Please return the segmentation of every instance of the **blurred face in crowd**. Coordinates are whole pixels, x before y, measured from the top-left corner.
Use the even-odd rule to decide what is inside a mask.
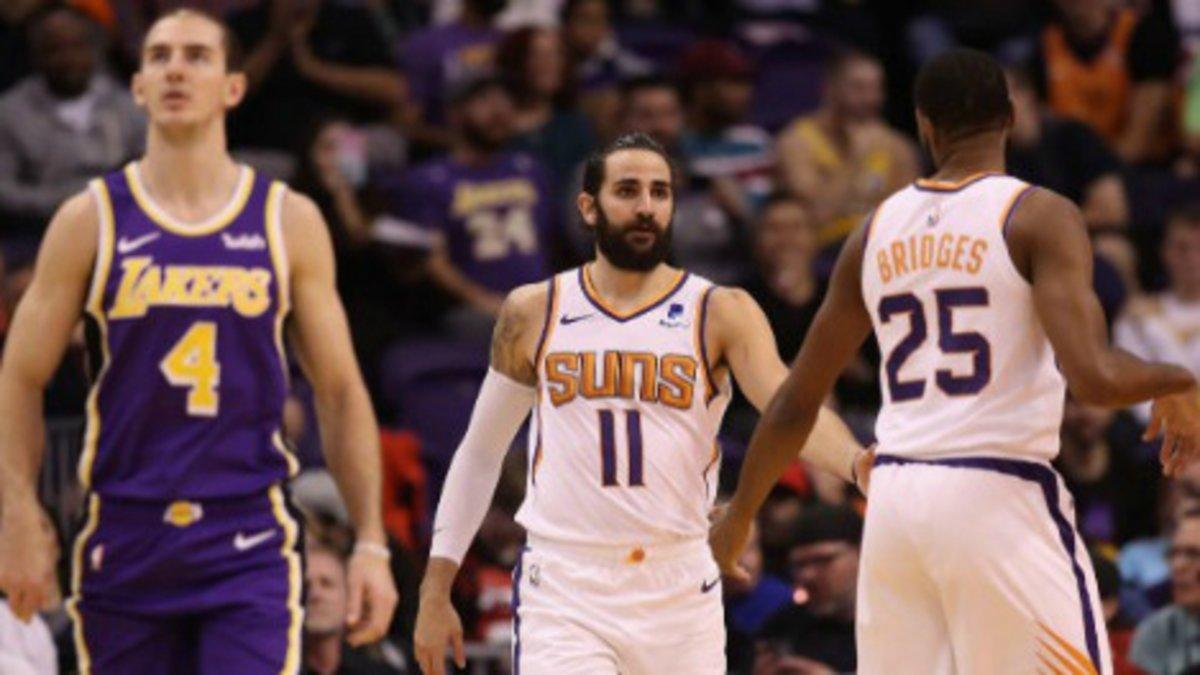
[[[667,149],[676,148],[684,128],[684,115],[678,93],[671,87],[645,87],[631,91],[625,104],[624,121],[624,130],[632,132],[641,132],[649,135]]]
[[[340,633],[343,629],[347,608],[347,595],[346,572],[342,560],[332,551],[319,547],[311,547],[307,553],[305,563],[305,588],[306,594],[305,617],[305,632],[311,635],[326,636]]]
[[[1193,611],[1200,611],[1200,517],[1190,516],[1182,519],[1178,525],[1168,555],[1172,580],[1172,596],[1175,604]]]
[[[714,126],[725,127],[741,122],[747,116],[753,95],[753,88],[750,80],[743,78],[723,78],[697,85],[695,92],[696,101]]]
[[[533,34],[530,42],[525,71],[529,87],[536,94],[548,97],[557,94],[562,87],[565,63],[562,41],[558,33],[552,30],[539,30]]]
[[[222,119],[225,112],[240,102],[246,90],[246,79],[244,73],[228,72],[223,29],[205,16],[184,12],[169,15],[153,24],[145,39],[140,66],[133,79],[133,92],[136,102],[145,109],[152,123],[173,127],[190,127]]]
[[[465,142],[477,151],[490,153],[498,151],[512,138],[515,112],[513,100],[510,95],[503,87],[495,85],[478,92],[460,104],[457,114],[459,128]]]
[[[811,213],[795,200],[787,199],[770,203],[761,214],[757,229],[756,250],[758,259],[771,271],[778,271],[787,268],[800,268],[807,271],[818,250],[817,227]]]
[[[33,61],[50,90],[55,96],[68,99],[77,97],[86,91],[96,68],[99,50],[96,42],[96,28],[85,18],[72,11],[66,9],[49,14],[41,20],[31,34]]]
[[[563,28],[565,41],[576,53],[589,55],[596,52],[609,34],[610,28],[607,2],[603,0],[584,0],[577,4],[566,18]]]
[[[1092,38],[1106,29],[1108,25],[1109,17],[1114,5],[1113,0],[1055,0],[1054,3],[1059,12],[1068,31],[1078,37],[1087,38]]]
[[[829,84],[828,94],[832,105],[840,116],[852,122],[863,122],[878,119],[885,103],[884,72],[879,63],[870,58],[860,57],[848,60],[836,71]]]
[[[1006,78],[1014,115],[1012,134],[1013,143],[1024,145],[1035,143],[1040,135],[1040,117],[1039,106],[1036,93],[1025,78],[1009,72]]]
[[[1175,222],[1169,223],[1162,250],[1162,256],[1171,285],[1172,290],[1186,300],[1200,300],[1200,221],[1186,221],[1182,218],[1177,218]]]
[[[595,228],[598,249],[603,256],[617,268],[635,271],[649,271],[667,259],[670,247],[670,229],[674,208],[673,179],[669,163],[656,152],[640,149],[627,149],[610,153],[606,159],[604,179],[597,199],[586,193],[580,195],[580,209],[586,224]]]
[[[1105,433],[1112,422],[1115,414],[1112,410],[1080,403],[1072,398],[1068,398],[1064,410],[1064,419],[1062,427],[1062,435],[1068,446],[1086,448],[1103,441]]]
[[[854,616],[855,592],[858,570],[859,552],[857,546],[841,541],[827,541],[792,547],[788,556],[788,564],[793,584],[808,594],[807,606],[814,616],[849,619]]]

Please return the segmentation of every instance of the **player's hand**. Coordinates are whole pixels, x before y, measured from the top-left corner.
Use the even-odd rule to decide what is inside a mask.
[[[39,608],[43,606],[50,590],[47,586],[47,580],[52,577],[54,562],[53,558],[54,542],[43,527],[40,507],[33,497],[19,497],[15,494],[10,494],[4,504],[3,515],[0,519],[0,591],[6,595],[11,610],[21,621],[28,622]]]
[[[854,460],[854,476],[856,480],[856,485],[864,496],[868,495],[870,476],[875,460],[876,450],[876,445],[872,445],[858,452]]]
[[[391,622],[398,600],[398,593],[395,587],[388,559],[372,551],[358,550],[351,557],[348,569],[348,582],[349,592],[346,622],[348,627],[347,643],[355,647],[378,641],[385,635]]]
[[[1196,459],[1197,454],[1200,450],[1200,390],[1193,388],[1187,391],[1157,398],[1153,402],[1150,422],[1143,437],[1147,441],[1163,436],[1160,454],[1164,475],[1171,477],[1177,476],[1186,466]]]
[[[751,533],[752,521],[738,516],[731,509],[725,509],[716,519],[710,530],[709,539],[710,548],[723,576],[738,582],[748,582],[751,576],[738,562],[748,542]]]
[[[447,646],[452,645],[455,664],[461,669],[466,668],[466,661],[461,620],[451,603],[447,594],[439,593],[422,593],[414,633],[414,646],[417,661],[424,675],[445,675],[445,657]]]

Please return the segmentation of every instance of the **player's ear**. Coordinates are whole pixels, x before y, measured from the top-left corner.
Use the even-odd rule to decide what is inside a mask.
[[[144,90],[144,82],[140,71],[134,73],[131,80],[130,88],[134,101],[139,108],[145,109],[146,105]]]
[[[245,73],[241,72],[231,72],[226,75],[225,104],[227,108],[232,108],[238,105],[244,97],[247,91],[248,83]]]
[[[583,220],[588,227],[595,227],[597,221],[596,208],[596,200],[592,195],[585,191],[581,191],[577,197],[577,207]]]

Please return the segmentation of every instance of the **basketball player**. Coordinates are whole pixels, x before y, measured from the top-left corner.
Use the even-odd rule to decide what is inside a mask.
[[[1155,417],[1148,438],[1165,429],[1164,470],[1171,475],[1192,458],[1200,438],[1200,394],[1190,373],[1176,366],[1146,363],[1108,345],[1101,308],[1092,290],[1091,251],[1079,211],[1063,197],[1004,175],[1004,149],[1013,116],[1003,73],[990,56],[957,49],[931,61],[917,76],[915,98],[920,135],[939,169],[932,180],[921,180],[887,198],[849,239],[837,265],[829,292],[787,380],[760,421],[726,516],[715,526],[711,543],[724,573],[733,574],[753,516],[795,448],[806,440],[824,396],[873,327],[883,354],[881,373],[884,405],[877,422],[878,447],[865,529],[857,601],[859,668],[863,673],[1110,673],[1111,666],[1093,571],[1074,525],[1071,497],[1049,463],[1057,453],[1066,386],[1082,402],[1116,407],[1154,398]]]
[[[223,117],[244,95],[246,84],[226,29],[205,14],[180,10],[157,21],[147,34],[132,92],[150,120],[146,155],[64,203],[49,225],[30,288],[16,313],[0,372],[0,508],[0,587],[23,619],[41,604],[49,548],[38,530],[35,485],[42,454],[42,391],[60,359],[82,312],[96,365],[79,474],[88,491],[86,521],[74,547],[72,612],[81,673],[297,673],[302,619],[299,524],[289,510],[282,485],[299,467],[279,434],[288,381],[282,334],[290,318],[292,343],[314,388],[330,468],[338,480],[359,538],[351,568],[350,641],[360,644],[383,635],[396,601],[381,522],[377,430],[354,359],[335,283],[327,229],[312,202],[234,162],[226,152]]]
[[[723,674],[725,641],[719,575],[706,542],[720,459],[715,440],[734,375],[751,403],[763,406],[786,375],[765,316],[746,292],[721,287],[667,264],[674,201],[672,168],[664,150],[646,135],[634,134],[619,138],[587,163],[577,206],[598,240],[594,262],[511,292],[503,305],[492,344],[491,363],[470,423],[450,470],[436,516],[430,563],[423,582],[415,638],[418,659],[426,675],[442,674],[446,647],[451,642],[462,667],[462,628],[449,600],[453,577],[487,510],[507,447],[532,407],[527,495],[516,518],[528,531],[528,542],[514,572],[514,672],[526,675]],[[871,461],[834,414],[826,412],[804,457],[849,481]]]

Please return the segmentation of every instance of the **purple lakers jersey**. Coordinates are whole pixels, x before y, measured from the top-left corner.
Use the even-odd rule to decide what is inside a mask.
[[[234,194],[225,208],[205,222],[181,224],[152,201],[139,178],[135,163],[120,171],[93,181],[89,187],[100,209],[99,246],[86,308],[93,383],[87,403],[87,425],[79,470],[82,483],[103,496],[153,500],[198,499],[252,494],[286,478],[299,468],[281,438],[282,411],[288,383],[282,331],[289,305],[286,257],[282,245],[280,212],[285,186],[258,177],[244,166]]]
[[[552,194],[541,167],[533,157],[523,153],[504,153],[486,166],[469,166],[449,157],[431,161],[412,170],[402,185],[398,211],[402,216],[438,233],[443,238],[450,261],[471,280],[493,291],[506,292],[517,286],[543,280],[549,271],[548,247],[555,221]]]

